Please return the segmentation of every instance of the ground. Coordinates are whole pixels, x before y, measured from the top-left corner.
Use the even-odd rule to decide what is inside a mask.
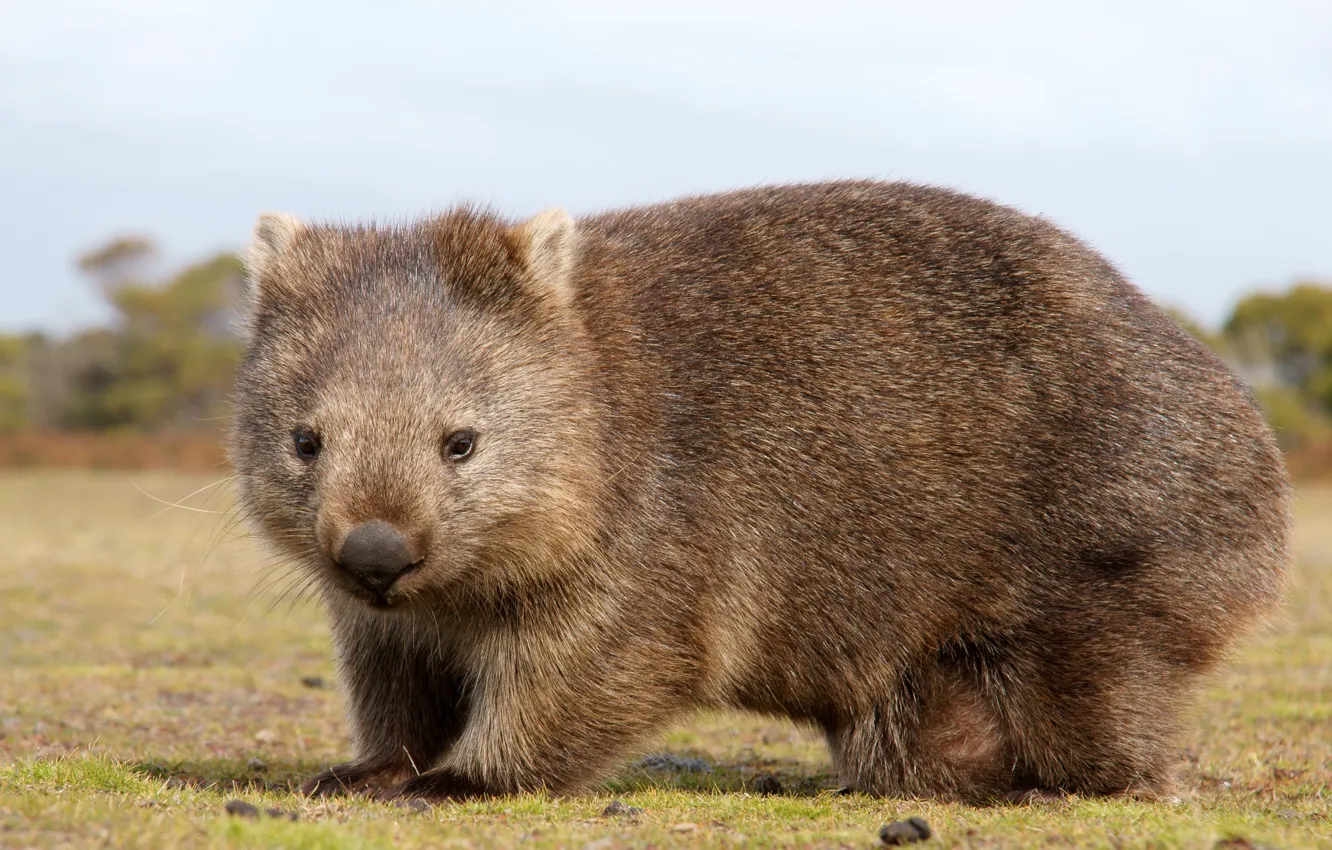
[[[359,800],[309,801],[292,792],[300,778],[348,755],[340,698],[329,657],[327,630],[317,605],[285,595],[281,570],[231,524],[227,483],[196,493],[179,508],[166,507],[211,480],[157,473],[22,472],[0,476],[0,847],[46,846],[564,847],[780,845],[874,847],[881,824],[918,814],[934,829],[931,846],[977,847],[1050,845],[1211,847],[1232,838],[1270,847],[1332,846],[1332,487],[1303,488],[1297,506],[1297,555],[1286,614],[1248,641],[1202,694],[1180,755],[1181,801],[1155,804],[1078,798],[983,808],[837,795],[826,752],[814,734],[776,721],[739,715],[708,715],[669,732],[607,782],[583,796],[561,799],[531,796],[417,810]],[[297,817],[229,815],[224,808],[232,799]],[[643,810],[635,815],[602,816],[612,799]]]

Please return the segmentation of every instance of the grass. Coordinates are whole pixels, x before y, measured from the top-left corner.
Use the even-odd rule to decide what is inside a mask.
[[[173,501],[210,482],[185,475],[32,471],[0,474],[0,846],[565,847],[671,846],[875,846],[880,824],[920,814],[936,831],[928,846],[989,847],[1034,845],[1208,847],[1232,837],[1271,847],[1332,846],[1332,488],[1305,488],[1298,503],[1297,556],[1287,614],[1244,646],[1199,699],[1195,721],[1181,756],[1182,803],[1162,804],[1072,798],[1020,806],[982,808],[838,795],[820,739],[789,724],[739,715],[706,715],[664,735],[654,751],[670,757],[634,762],[588,795],[560,799],[532,796],[414,810],[361,800],[307,801],[292,792],[301,778],[348,755],[340,700],[329,659],[327,629],[316,606],[283,598],[261,550],[227,530],[227,516],[168,509],[138,491]],[[223,810],[231,798],[298,817],[236,817]],[[225,511],[230,497],[224,485],[189,499],[192,507]],[[602,817],[612,798],[644,810],[634,817]],[[781,781],[782,794],[758,794],[755,785],[767,776]]]

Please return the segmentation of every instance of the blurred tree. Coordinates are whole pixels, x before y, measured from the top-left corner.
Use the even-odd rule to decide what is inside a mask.
[[[1223,333],[1241,358],[1249,362],[1270,364],[1279,382],[1293,388],[1309,402],[1326,411],[1332,411],[1332,290],[1310,283],[1302,283],[1281,294],[1259,293],[1248,296],[1239,302],[1224,326]]]
[[[1292,449],[1312,439],[1326,439],[1332,417],[1332,289],[1303,281],[1283,293],[1255,293],[1239,301],[1222,329],[1220,343],[1254,386],[1283,444]]]
[[[238,257],[225,253],[181,271],[169,280],[157,282],[142,277],[158,253],[152,243],[142,239],[119,239],[80,258],[80,265],[93,279],[118,313],[117,327],[86,332],[62,344],[55,369],[67,375],[68,395],[61,405],[58,425],[68,428],[154,430],[183,430],[217,426],[212,420],[222,416],[241,345],[235,335],[235,314],[244,270]]]
[[[114,239],[102,247],[84,253],[78,259],[78,266],[96,282],[104,292],[110,293],[127,284],[149,280],[153,275],[157,264],[158,252],[156,244],[148,238],[140,236],[127,236]]]

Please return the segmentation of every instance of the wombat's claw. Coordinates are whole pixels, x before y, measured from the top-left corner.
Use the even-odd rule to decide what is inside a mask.
[[[443,769],[435,769],[411,778],[387,792],[388,796],[376,798],[386,800],[420,799],[433,801],[469,799],[486,795],[486,790],[479,785],[463,777]]]
[[[300,790],[303,795],[310,797],[324,797],[339,796],[364,791],[380,771],[374,770],[348,763],[333,766],[315,775],[302,784]]]
[[[349,793],[351,789],[330,769],[324,771],[305,781],[300,788],[301,794],[308,797],[325,797],[336,796]]]

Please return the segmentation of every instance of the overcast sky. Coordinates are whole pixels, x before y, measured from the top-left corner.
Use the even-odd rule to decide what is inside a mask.
[[[65,331],[106,319],[105,310],[72,265],[75,254],[124,232],[151,234],[177,263],[243,244],[258,212],[274,208],[317,218],[398,220],[467,199],[488,202],[517,217],[558,203],[575,213],[757,183],[843,177],[904,179],[949,185],[1050,217],[1095,244],[1151,294],[1216,323],[1241,292],[1283,286],[1300,276],[1332,279],[1332,2],[861,2],[566,2],[380,3],[139,0],[0,4],[0,328]]]

